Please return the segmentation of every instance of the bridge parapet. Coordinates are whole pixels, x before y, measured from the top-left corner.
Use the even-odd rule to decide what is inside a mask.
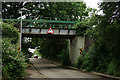
[[[28,35],[26,34],[30,35],[34,34],[35,35],[48,35],[47,32],[49,28],[42,28],[36,27],[38,28],[33,27],[29,28],[30,27],[23,27],[22,30],[22,34],[24,34]],[[50,34],[54,36],[55,35],[60,36],[58,35],[63,36],[75,36],[76,34],[76,29],[71,29],[63,28],[65,29],[56,28],[52,28],[54,32],[53,34]]]
[[[79,22],[78,20],[72,19],[67,18],[69,19],[62,18],[64,19],[58,18],[45,17],[43,18],[38,19],[40,20],[32,19],[22,19],[22,27],[23,25],[22,30],[22,34],[26,36],[29,35],[34,35],[32,34],[37,35],[48,35],[47,32],[49,28],[49,27],[53,27],[52,28],[54,32],[55,33],[50,35],[57,36],[67,36],[65,37],[70,36],[75,36],[76,34],[76,29],[74,27],[75,24]],[[17,24],[18,29],[19,28],[21,23],[21,19],[1,19],[5,22],[11,22],[11,21],[15,22],[15,27]]]
[[[54,17],[56,18],[48,17],[44,17],[37,20],[35,19],[22,19],[22,24],[23,22],[22,26],[32,27],[36,26],[34,27],[52,27],[55,28],[53,27],[66,28],[75,28],[73,27],[77,22],[78,24],[79,20],[72,19],[68,18],[69,19],[65,18],[58,18]],[[14,21],[16,23],[15,26],[19,27],[20,25],[20,23],[21,19],[2,19],[2,21],[6,22],[10,21]]]

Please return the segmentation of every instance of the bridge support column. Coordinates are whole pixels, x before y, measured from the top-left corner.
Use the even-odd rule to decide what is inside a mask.
[[[69,40],[69,53],[70,59],[72,64],[76,64],[78,60],[78,58],[80,55],[80,48],[83,48],[84,50],[85,39],[84,35],[83,37],[79,36],[77,36],[74,38]]]

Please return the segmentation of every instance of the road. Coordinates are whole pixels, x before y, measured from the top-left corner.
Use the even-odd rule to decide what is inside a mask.
[[[86,79],[95,80],[99,80],[97,79],[101,80],[102,78],[102,77],[91,74],[90,73],[82,72],[78,70],[69,69],[65,68],[62,67],[51,63],[47,61],[42,59],[43,58],[35,59],[31,58],[30,61],[34,67],[37,71],[38,72],[43,75],[45,75],[42,77],[47,78],[68,78],[73,80],[74,79],[82,79],[83,77],[84,80]]]

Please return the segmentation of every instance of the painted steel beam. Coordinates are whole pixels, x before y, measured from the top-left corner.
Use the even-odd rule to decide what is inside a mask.
[[[34,34],[35,35],[50,35],[48,34],[47,33],[47,32],[49,28],[38,28],[30,27],[32,28],[27,27],[23,27],[22,30],[22,34],[30,35]],[[52,28],[54,32],[53,34],[50,34],[54,36],[54,35],[57,36],[55,35],[60,36],[58,35],[63,36],[75,36],[76,34],[76,29],[66,29],[68,28],[64,29]]]
[[[23,21],[28,22],[34,22],[47,23],[57,23],[70,24],[75,24],[79,22],[80,21],[67,21],[55,20],[48,20],[42,19],[38,20],[30,19],[24,19],[21,21],[25,22]],[[20,19],[1,19],[4,21],[20,21]]]

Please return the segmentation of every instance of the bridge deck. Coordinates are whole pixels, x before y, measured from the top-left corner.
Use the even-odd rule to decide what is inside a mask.
[[[33,27],[29,28],[31,27],[24,27],[23,26],[22,31],[23,36],[30,37],[49,37],[47,36],[52,37],[59,37],[57,36],[62,37],[66,38],[64,37],[69,38],[74,37],[76,34],[76,29],[72,29],[64,28],[63,29],[59,28],[52,28],[54,32],[53,34],[47,34],[47,32],[49,28],[42,27],[44,28],[36,27],[37,28]]]
[[[43,17],[43,18],[38,19],[40,20],[32,19],[22,19],[22,25],[23,26],[25,27],[22,27],[22,31],[22,35],[26,37],[57,37],[70,38],[76,36],[76,29],[74,29],[74,25],[79,22],[79,20],[73,19],[68,19],[70,18],[66,19],[56,18]],[[3,22],[7,22],[11,21],[10,22],[12,21],[16,23],[15,25],[14,23],[14,27],[15,27],[19,29],[20,28],[21,20],[21,19],[3,19],[2,18]],[[47,34],[47,32],[49,28],[49,27],[53,27],[52,28],[54,32],[53,34]]]

